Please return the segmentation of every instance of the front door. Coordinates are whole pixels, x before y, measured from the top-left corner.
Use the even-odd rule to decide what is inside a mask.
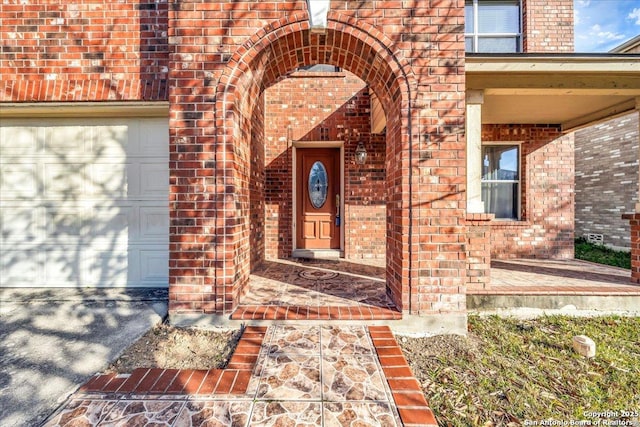
[[[297,237],[297,249],[340,249],[340,223],[341,219],[340,210],[340,150],[336,148],[299,148],[297,152],[297,178],[297,216],[296,221]]]

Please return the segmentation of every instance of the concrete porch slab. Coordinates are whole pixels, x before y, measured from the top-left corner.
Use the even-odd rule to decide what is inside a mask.
[[[577,310],[584,310],[608,312],[640,312],[640,286],[631,283],[629,270],[577,260],[541,260],[519,259],[517,260],[493,260],[491,271],[491,284],[483,289],[469,289],[467,295],[467,309],[478,311],[529,308],[547,310],[560,310],[564,308],[569,312]]]

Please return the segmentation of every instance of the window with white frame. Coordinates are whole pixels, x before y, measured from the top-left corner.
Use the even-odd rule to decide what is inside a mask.
[[[482,174],[482,198],[485,208],[485,212],[494,214],[496,219],[503,219],[518,220],[520,216],[520,146],[516,144],[502,144],[490,145],[482,145],[482,157],[483,161]]]
[[[521,51],[521,40],[522,36],[521,25],[521,0],[465,0],[465,48],[467,52],[490,53],[513,53]]]

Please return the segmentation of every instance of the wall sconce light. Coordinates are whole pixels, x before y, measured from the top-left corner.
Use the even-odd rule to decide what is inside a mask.
[[[364,165],[366,161],[368,153],[364,145],[363,141],[359,141],[357,147],[355,151],[355,160],[358,165]]]

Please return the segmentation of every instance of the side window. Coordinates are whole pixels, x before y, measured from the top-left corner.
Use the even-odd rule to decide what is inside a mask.
[[[520,145],[483,145],[482,150],[483,165],[482,170],[482,197],[485,207],[485,212],[494,214],[497,219],[519,220],[520,216]]]

